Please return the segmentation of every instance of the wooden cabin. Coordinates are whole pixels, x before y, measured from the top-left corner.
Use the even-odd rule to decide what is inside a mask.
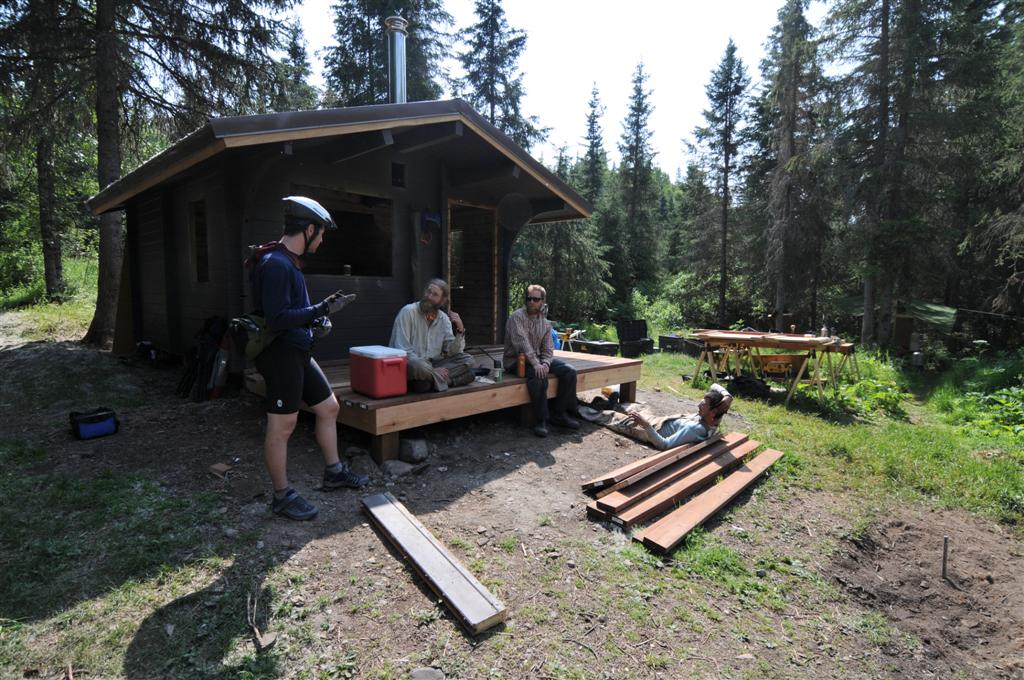
[[[358,299],[335,319],[333,334],[318,342],[313,353],[321,360],[345,358],[350,346],[388,343],[394,316],[402,305],[418,298],[426,280],[442,276],[452,285],[451,307],[465,319],[468,344],[501,343],[508,304],[508,271],[513,242],[525,225],[586,218],[593,208],[580,196],[462,100],[447,100],[216,118],[101,191],[87,202],[94,214],[124,209],[126,217],[125,261],[117,317],[115,351],[126,352],[143,340],[171,353],[185,352],[208,316],[237,316],[253,308],[243,261],[249,246],[280,238],[283,221],[283,196],[308,195],[328,208],[339,227],[307,261],[305,277],[313,302],[338,289],[358,293]]]

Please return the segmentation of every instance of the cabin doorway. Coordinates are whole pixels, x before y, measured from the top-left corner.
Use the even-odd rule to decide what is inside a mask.
[[[497,337],[498,321],[498,276],[497,227],[496,212],[492,209],[452,204],[449,209],[448,252],[449,283],[451,287],[450,308],[460,315],[467,329],[466,345],[495,344],[500,341]]]

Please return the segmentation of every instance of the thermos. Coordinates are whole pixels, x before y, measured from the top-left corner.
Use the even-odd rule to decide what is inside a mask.
[[[517,366],[517,374],[519,378],[526,378],[526,362],[524,353],[519,353],[518,357]]]

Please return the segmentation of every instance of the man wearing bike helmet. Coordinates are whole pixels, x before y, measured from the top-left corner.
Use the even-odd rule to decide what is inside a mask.
[[[304,401],[316,417],[316,437],[325,461],[323,489],[360,488],[368,482],[368,477],[354,472],[339,460],[337,437],[338,402],[323,372],[311,355],[314,321],[338,312],[356,297],[338,290],[317,304],[311,304],[303,274],[301,257],[315,253],[323,241],[326,232],[337,228],[328,211],[315,200],[300,196],[284,197],[284,233],[279,241],[259,248],[253,262],[253,295],[268,329],[281,334],[254,360],[266,384],[267,426],[264,445],[265,461],[274,486],[273,512],[293,520],[307,520],[317,516],[318,508],[304,499],[289,485],[286,472],[288,440],[295,428],[300,404]]]

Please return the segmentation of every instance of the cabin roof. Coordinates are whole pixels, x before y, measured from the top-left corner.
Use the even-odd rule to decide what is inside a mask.
[[[392,145],[398,150],[412,152],[432,146],[431,151],[443,159],[451,175],[468,184],[481,185],[492,182],[495,196],[514,192],[534,204],[532,224],[589,217],[593,209],[589,203],[506,135],[488,122],[462,99],[449,100],[377,105],[215,118],[109,185],[87,201],[88,208],[96,215],[123,208],[131,198],[176,176],[203,161],[231,149],[278,143],[302,144],[341,137],[352,141],[346,153],[356,155]]]

